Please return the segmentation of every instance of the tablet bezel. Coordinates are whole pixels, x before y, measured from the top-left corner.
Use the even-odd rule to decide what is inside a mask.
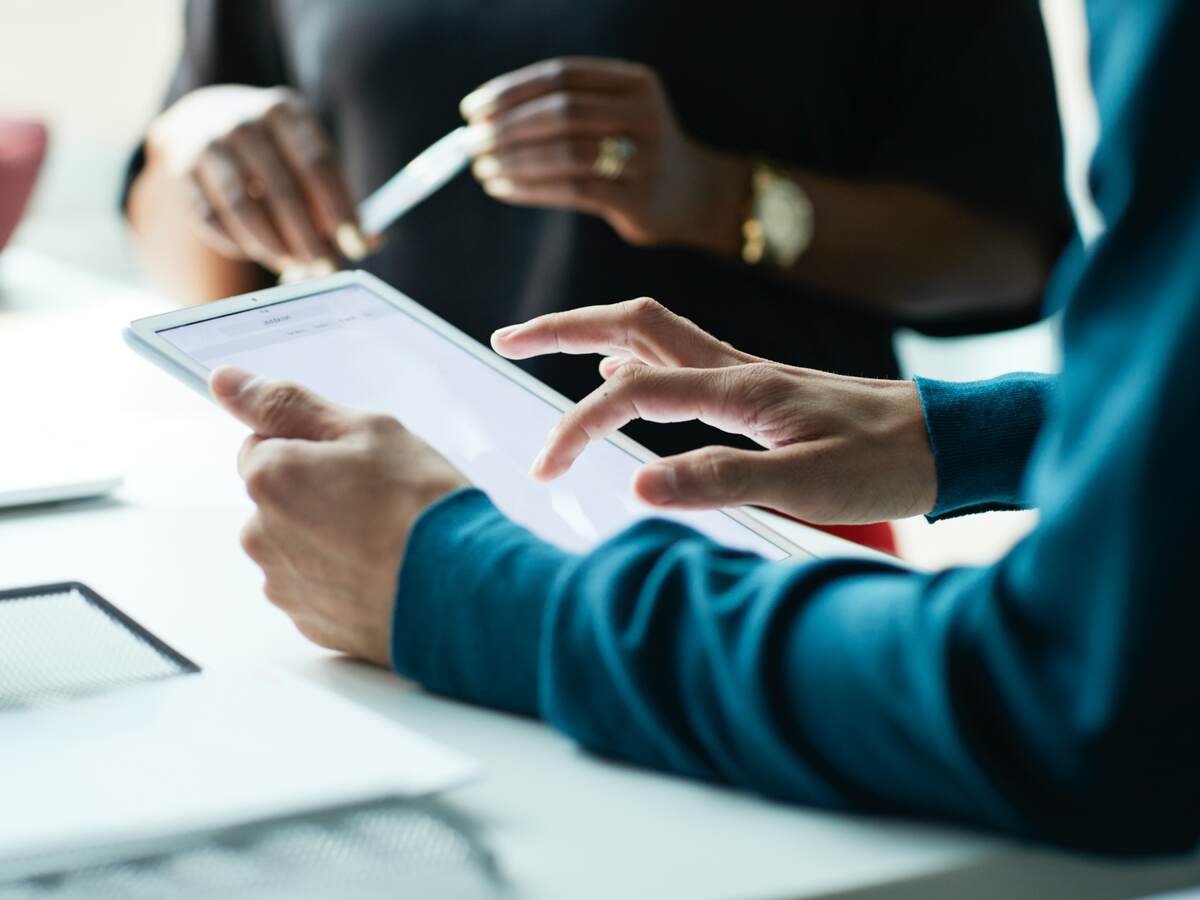
[[[159,332],[316,295],[351,286],[360,286],[416,320],[561,412],[567,412],[574,404],[571,400],[504,358],[374,275],[361,270],[339,272],[324,278],[265,289],[198,306],[191,307],[134,320],[124,332],[125,340],[135,352],[211,400],[207,386],[209,370],[162,337]],[[748,508],[727,508],[720,511],[792,557],[816,558],[813,554],[782,535],[759,519]],[[660,457],[619,431],[605,439],[643,464]]]

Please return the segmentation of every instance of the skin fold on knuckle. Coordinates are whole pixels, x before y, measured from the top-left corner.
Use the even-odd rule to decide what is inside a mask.
[[[246,555],[258,564],[267,558],[268,544],[261,521],[256,517],[247,522],[243,527],[239,536],[239,543]]]
[[[702,450],[697,461],[697,465],[691,474],[696,477],[695,490],[696,499],[710,499],[720,502],[744,498],[747,485],[747,471],[745,466],[724,448],[713,447]]]
[[[250,464],[244,478],[247,493],[251,499],[257,506],[265,508],[273,506],[277,498],[277,484],[273,467],[267,462],[256,462]]]
[[[302,404],[302,395],[299,387],[286,383],[274,383],[265,388],[258,402],[258,419],[268,430],[277,431],[286,425]]]
[[[649,297],[640,297],[624,302],[627,330],[630,337],[637,335],[653,335],[658,332],[673,314],[657,301]]]
[[[407,432],[400,420],[392,416],[381,414],[368,414],[357,424],[372,440],[372,446],[378,446],[383,443],[393,440]]]
[[[285,504],[289,496],[303,484],[306,474],[306,468],[302,460],[285,447],[273,446],[268,443],[252,451],[247,463],[245,479],[248,494],[257,505],[264,508],[277,508]]]

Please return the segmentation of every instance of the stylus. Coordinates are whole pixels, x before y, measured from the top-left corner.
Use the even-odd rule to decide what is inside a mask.
[[[363,231],[369,235],[378,235],[399,218],[443,186],[467,166],[471,158],[468,148],[468,128],[464,126],[456,129],[437,141],[421,153],[364,200],[359,207],[359,215]]]

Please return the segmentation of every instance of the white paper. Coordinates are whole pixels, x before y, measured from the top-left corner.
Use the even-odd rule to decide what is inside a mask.
[[[277,672],[186,675],[47,708],[0,714],[0,874],[20,870],[20,861],[60,855],[102,845],[128,844],[391,796],[415,796],[451,787],[475,775],[473,761],[293,676]]]

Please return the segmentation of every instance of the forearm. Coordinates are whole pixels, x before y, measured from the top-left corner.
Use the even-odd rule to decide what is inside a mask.
[[[1137,613],[1123,585],[1096,579],[1072,593],[1074,565],[1068,561],[1029,580],[1032,547],[995,568],[919,575],[891,565],[850,560],[777,564],[721,547],[680,525],[659,521],[640,524],[583,557],[559,552],[503,518],[481,493],[467,490],[436,506],[417,525],[400,580],[393,636],[394,664],[400,673],[454,697],[540,716],[595,752],[687,776],[729,783],[785,800],[837,808],[935,815],[1097,850],[1183,850],[1190,846],[1196,779],[1184,770],[1153,767],[1134,730],[1093,735],[1085,710],[1119,687],[1104,680],[1104,663],[1083,644],[1046,639],[1048,634],[1086,636],[1089,606],[1062,598],[1080,596],[1120,617]],[[1063,682],[1063,670],[1076,664],[1087,690]],[[1193,759],[1191,747],[1180,742],[1168,759]]]
[[[197,234],[192,221],[193,212],[173,179],[163,171],[162,163],[150,153],[143,168],[130,188],[127,205],[127,213],[140,259],[151,279],[164,293],[181,302],[190,304],[201,303],[266,287],[270,283],[265,270],[251,262],[227,258],[209,247]]]
[[[773,271],[779,278],[846,297],[863,304],[913,319],[1011,311],[1025,307],[1040,294],[1058,249],[1050,230],[1028,227],[990,217],[945,194],[907,183],[859,181],[781,166],[781,170],[803,188],[813,204],[816,226],[812,243],[791,269]],[[740,262],[743,239],[740,227],[749,213],[750,160],[731,155],[711,153],[708,163],[711,195],[707,213],[687,240],[692,246]]]

